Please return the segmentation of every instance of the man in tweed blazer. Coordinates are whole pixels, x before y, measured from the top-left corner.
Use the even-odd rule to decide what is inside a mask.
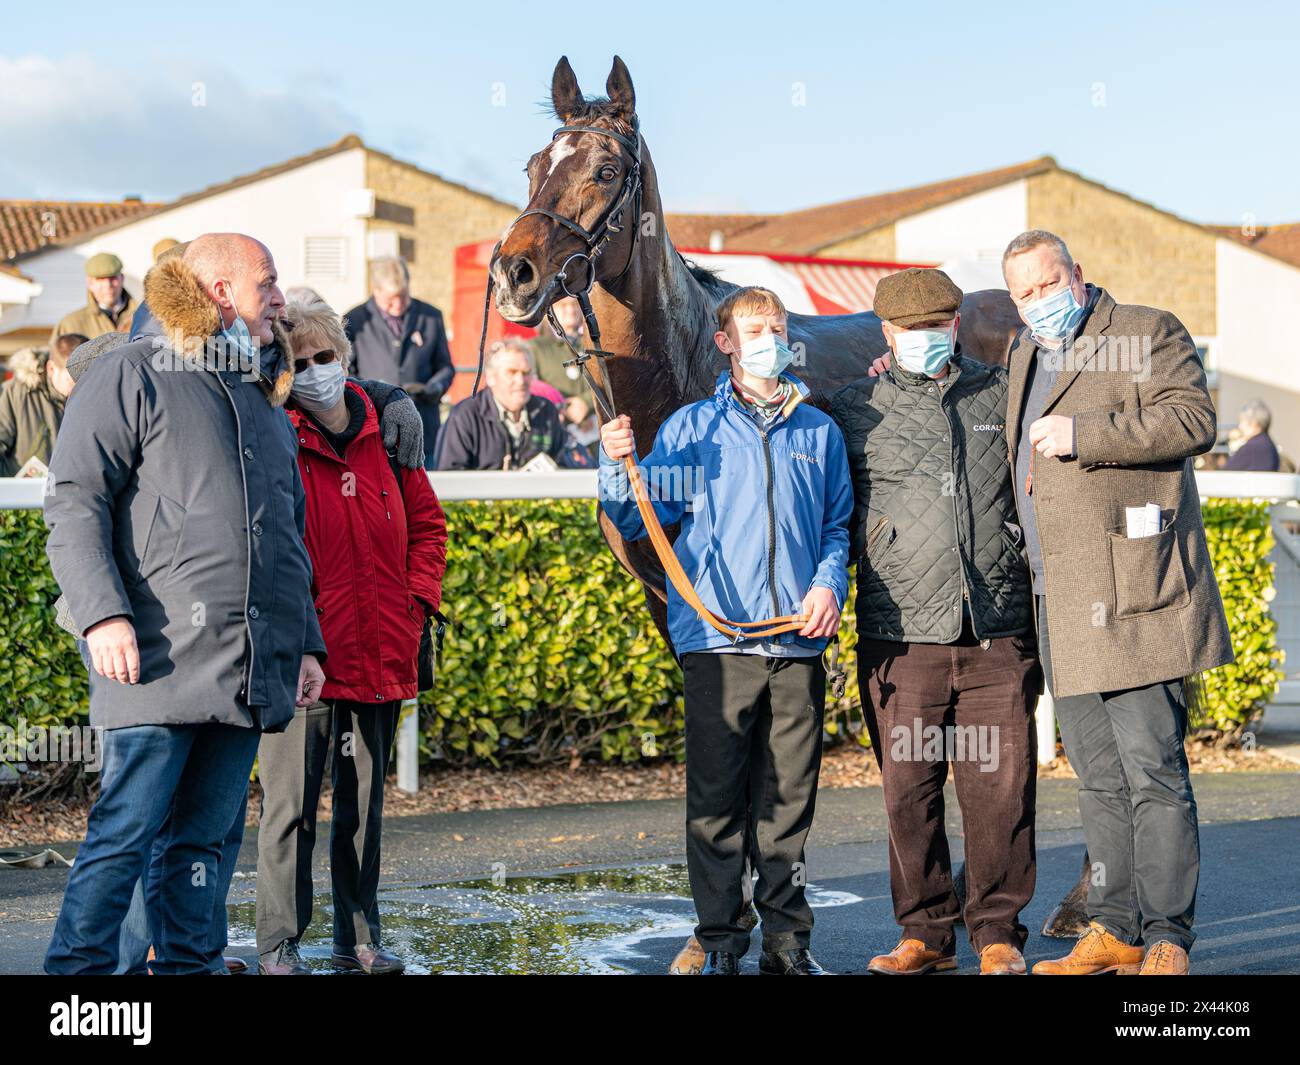
[[[1094,871],[1088,897],[1089,930],[1066,958],[1036,964],[1035,973],[1048,975],[1103,972],[1186,973],[1199,868],[1197,816],[1183,745],[1188,712],[1182,678],[1233,661],[1228,628],[1206,543],[1191,460],[1214,444],[1217,423],[1200,358],[1185,327],[1168,311],[1117,303],[1105,290],[1088,283],[1059,236],[1032,230],[1011,241],[1002,260],[1008,288],[1026,325],[1010,347],[1007,436],[1036,601],[1041,659],[1055,703],[1066,753],[1080,780],[1080,811]],[[1151,503],[1160,509],[1158,531],[1130,537],[1125,512]]]

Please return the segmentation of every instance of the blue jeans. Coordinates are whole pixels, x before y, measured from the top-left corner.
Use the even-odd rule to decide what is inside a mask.
[[[243,797],[261,733],[218,723],[176,726],[138,726],[104,731],[101,791],[89,815],[86,839],[77,854],[44,965],[49,974],[112,974],[117,967],[119,935],[137,880],[150,868],[146,897],[152,896],[159,926],[151,931],[159,960],[153,971],[168,974],[215,972],[221,963],[221,950],[215,948],[213,923],[215,900],[223,899],[221,855]]]
[[[121,928],[117,974],[142,975],[148,972],[148,953],[153,940],[146,902],[145,879],[143,876],[135,885],[129,910]],[[212,919],[212,936],[216,951],[223,956],[228,943],[227,912],[227,898],[244,833],[248,795],[247,786],[239,810],[223,843],[218,870],[218,883]],[[162,849],[159,841],[154,844],[151,856],[150,872],[157,867]],[[216,972],[226,974],[223,958]],[[165,824],[161,834],[166,835],[167,828]],[[162,960],[156,957],[156,963],[163,964]],[[161,924],[156,916],[153,923]]]

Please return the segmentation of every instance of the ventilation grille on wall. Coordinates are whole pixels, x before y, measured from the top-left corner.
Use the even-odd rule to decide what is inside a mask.
[[[347,271],[346,240],[342,237],[309,237],[304,238],[304,275],[307,280],[325,281],[330,280],[345,280]]]

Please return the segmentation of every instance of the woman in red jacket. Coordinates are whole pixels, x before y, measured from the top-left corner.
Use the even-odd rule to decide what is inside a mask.
[[[330,860],[334,908],[333,965],[374,974],[400,972],[404,963],[381,945],[377,902],[384,781],[402,700],[417,696],[419,644],[424,620],[438,608],[446,559],[445,515],[424,471],[402,468],[400,485],[383,443],[375,408],[362,389],[345,378],[351,352],[340,317],[320,299],[287,304],[296,375],[287,408],[298,437],[298,461],[306,496],[305,542],[313,567],[313,597],[327,652],[321,701],[298,711],[286,733],[264,735],[258,755],[263,797],[260,820],[256,928],[261,973],[276,975],[306,974],[297,945],[312,916],[312,857],[317,809],[330,740],[334,742]]]

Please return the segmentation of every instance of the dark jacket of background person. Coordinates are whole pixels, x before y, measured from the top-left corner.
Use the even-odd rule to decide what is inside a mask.
[[[324,666],[326,679],[321,698],[376,703],[413,698],[417,693],[417,655],[424,618],[440,606],[442,577],[446,566],[446,525],[444,513],[424,470],[401,469],[402,483],[399,487],[382,440],[375,408],[359,385],[351,381],[345,387],[366,406],[362,427],[339,456],[314,421],[290,402],[288,411],[298,435],[298,463],[306,495],[305,543],[312,562],[312,593],[319,622],[330,655]]]
[[[1246,441],[1227,459],[1224,470],[1276,472],[1280,469],[1280,456],[1268,433],[1259,433]]]
[[[122,292],[123,308],[116,317],[116,322],[101,310],[93,295],[88,294],[86,305],[66,315],[52,330],[49,342],[51,346],[60,337],[66,334],[80,334],[90,340],[109,332],[132,332],[133,319],[140,302],[124,288]]]
[[[243,379],[206,348],[201,367],[172,353],[170,336],[208,337],[218,331],[219,313],[192,272],[177,258],[151,269],[144,290],[163,332],[149,330],[91,362],[73,392],[51,464],[52,488],[45,505],[50,563],[81,632],[114,615],[131,619],[139,648],[140,682],[129,686],[91,673],[91,724],[104,727],[221,723],[278,732],[292,719],[302,655],[326,656],[310,593],[310,563],[302,539],[305,499],[296,461],[297,438],[283,409],[293,379],[286,338],[277,325],[275,344],[262,348],[261,374]]]
[[[1042,414],[1074,417],[1076,457],[1047,459],[1033,453],[1031,497],[1042,549],[1054,697],[1062,697],[1143,687],[1200,672],[1233,661],[1231,640],[1204,531],[1191,458],[1211,449],[1216,437],[1216,417],[1201,360],[1188,332],[1174,315],[1151,307],[1118,304],[1101,288],[1073,348],[1073,359],[1059,373]],[[1026,383],[1036,343],[1022,328],[1009,350],[1008,441],[1011,455],[1016,453]],[[1127,538],[1126,508],[1157,503],[1164,519],[1164,531],[1151,537]],[[1136,366],[1128,359],[1098,354],[1111,336],[1126,339],[1132,351],[1151,339],[1150,366]]]
[[[857,561],[857,614],[859,633],[872,638],[917,643],[950,643],[960,638],[967,601],[975,635],[982,639],[1024,634],[1033,625],[1030,590],[1008,461],[1006,431],[1007,371],[959,355],[943,384],[895,365],[880,376],[848,384],[834,395],[830,410],[845,437],[855,495],[853,556]]]
[[[49,352],[27,349],[12,356],[9,363],[13,376],[0,387],[0,476],[13,476],[33,456],[48,465],[64,413],[65,399],[51,388],[46,370]]]
[[[418,384],[424,388],[413,396],[424,423],[424,442],[427,455],[433,457],[440,421],[439,404],[443,395],[451,386],[455,373],[451,359],[442,314],[438,309],[423,301],[412,299],[404,317],[404,330],[401,339],[395,336],[372,298],[345,315],[345,330],[353,349],[353,372],[357,377],[377,380],[396,385]]]
[[[570,448],[569,440],[556,407],[551,401],[536,395],[530,396],[525,410],[529,419],[529,429],[512,453],[512,441],[502,421],[491,390],[485,386],[478,393],[463,400],[452,409],[439,444],[437,468],[445,470],[498,470],[503,468],[506,456],[511,455],[510,469],[518,469],[540,453],[548,453],[562,468],[571,465],[566,453]]]

